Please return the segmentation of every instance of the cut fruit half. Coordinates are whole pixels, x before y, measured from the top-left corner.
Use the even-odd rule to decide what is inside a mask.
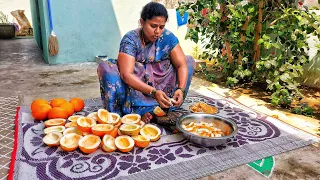
[[[138,136],[132,136],[133,141],[134,139],[135,145],[136,146],[142,148],[144,148],[148,146],[150,142],[150,139],[146,138],[147,137],[140,135],[136,135]]]
[[[112,124],[113,121],[112,117],[106,109],[99,109],[97,113],[97,119],[98,123],[103,124]]]
[[[115,113],[109,113],[109,115],[111,115],[112,119],[112,124],[115,126],[120,126],[121,124],[121,119],[119,114]],[[110,118],[110,116],[108,117]]]
[[[60,144],[60,140],[62,137],[62,133],[56,132],[52,132],[43,137],[43,141],[46,145],[51,146],[58,146]]]
[[[165,116],[165,112],[158,106],[153,110],[155,111],[153,111],[156,116],[160,117]]]
[[[65,129],[65,127],[63,126],[53,126],[51,127],[45,128],[44,130],[44,134],[48,134],[52,132],[54,132],[63,133]]]
[[[97,112],[93,112],[89,114],[88,113],[87,117],[91,117],[92,118],[96,121],[98,120],[98,113]]]
[[[72,116],[71,116],[67,119],[72,122],[76,122],[78,118],[83,117],[85,116],[78,115],[74,115]]]
[[[160,139],[161,134],[161,130],[157,127],[153,125],[149,124],[147,124],[140,130],[140,134],[149,139],[151,140],[149,141],[158,141],[156,140]]]
[[[99,136],[93,135],[89,134],[91,135],[87,135],[80,139],[79,143],[79,147],[82,152],[88,154],[89,154],[97,150],[101,142],[101,140]]]
[[[110,134],[110,133],[113,129],[114,128],[113,125],[109,124],[96,124],[96,125],[92,127],[92,133],[95,135],[102,137],[106,134]]]
[[[81,131],[76,127],[70,127],[66,129],[65,130],[63,133],[63,135],[72,134],[70,133],[75,133],[79,135],[83,135],[82,131]]]
[[[125,135],[134,136],[139,134],[140,130],[140,125],[136,124],[132,124],[134,123],[130,124],[122,124],[119,129],[121,133],[121,134]]]
[[[96,121],[92,118],[86,117],[80,117],[79,119],[78,117],[77,124],[78,129],[82,131],[82,132],[86,132],[90,133],[92,128],[92,127],[96,125]]]
[[[71,121],[73,122],[69,122],[65,124],[66,129],[67,128],[72,127],[77,127],[77,122],[75,121]]]
[[[107,134],[103,136],[102,143],[102,150],[106,152],[114,152],[116,149],[115,142],[115,138],[110,135]]]
[[[134,146],[134,141],[130,136],[124,135],[122,136],[118,136],[115,140],[115,144],[118,150],[122,152],[128,152],[132,150]]]
[[[138,114],[128,114],[124,116],[121,118],[121,121],[123,124],[128,123],[132,123],[136,124],[140,122],[141,118],[142,117]]]
[[[66,119],[60,118],[56,118],[54,119],[50,119],[44,122],[44,124],[46,127],[57,126],[64,126],[66,122]]]
[[[83,137],[75,133],[71,133],[69,134],[68,134],[64,136],[60,139],[60,146],[62,150],[69,152],[76,150],[78,147],[79,140]]]

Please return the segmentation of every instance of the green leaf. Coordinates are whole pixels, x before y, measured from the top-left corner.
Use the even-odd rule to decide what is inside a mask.
[[[259,39],[257,43],[260,44],[261,44],[265,41],[263,39]]]
[[[290,75],[287,73],[285,73],[281,75],[280,78],[283,82],[287,82],[290,78]]]

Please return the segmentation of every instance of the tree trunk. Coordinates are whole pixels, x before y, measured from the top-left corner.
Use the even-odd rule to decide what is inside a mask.
[[[263,0],[259,0],[258,7],[259,7],[258,16],[258,22],[255,29],[256,31],[254,45],[253,53],[254,51],[253,60],[256,61],[260,59],[260,44],[258,44],[258,40],[261,38],[262,26],[262,21],[263,5]]]

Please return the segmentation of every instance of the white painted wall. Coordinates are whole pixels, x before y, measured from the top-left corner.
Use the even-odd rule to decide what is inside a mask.
[[[0,0],[0,12],[1,10],[4,14],[8,15],[8,18],[10,22],[13,22],[14,17],[10,14],[11,11],[20,10],[25,10],[25,14],[31,25],[32,25],[32,21],[30,8],[30,4],[29,0]]]

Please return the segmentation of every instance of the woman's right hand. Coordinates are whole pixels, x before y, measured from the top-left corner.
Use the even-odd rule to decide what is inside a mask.
[[[158,102],[161,108],[170,108],[172,105],[171,101],[170,103],[170,98],[161,90],[157,90],[155,94],[155,98],[157,102]]]

